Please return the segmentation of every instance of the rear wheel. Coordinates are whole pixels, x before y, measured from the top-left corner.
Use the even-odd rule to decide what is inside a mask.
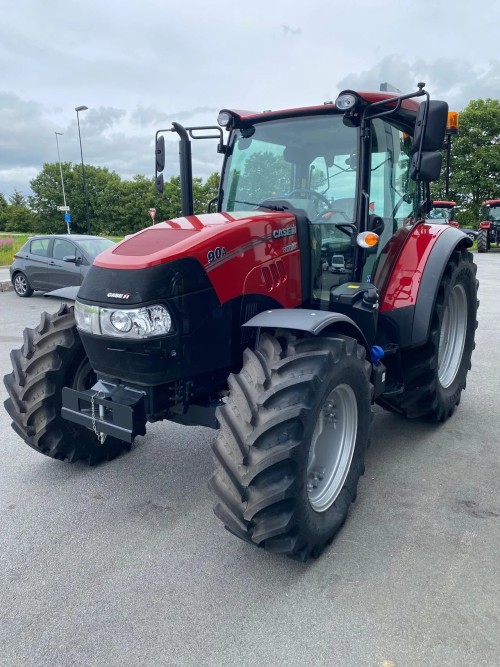
[[[476,265],[472,262],[472,254],[464,250],[456,250],[450,258],[441,281],[432,318],[429,340],[425,345],[402,353],[403,374],[405,389],[402,394],[388,398],[381,397],[377,400],[383,407],[411,418],[420,417],[432,420],[444,421],[453,414],[455,407],[459,403],[462,391],[465,387],[467,374],[471,366],[471,355],[475,346],[474,338],[477,325],[476,316],[478,304],[477,295]]]
[[[72,308],[64,304],[56,314],[43,313],[37,329],[25,329],[23,348],[11,351],[13,372],[3,377],[9,396],[4,405],[12,420],[12,428],[33,449],[52,458],[73,462],[82,460],[91,465],[114,458],[123,451],[131,450],[130,444],[108,436],[102,445],[94,432],[61,418],[62,388],[66,386],[79,390],[89,389],[95,382],[95,376],[77,332]]]
[[[13,282],[14,289],[17,295],[24,298],[29,297],[33,294],[34,290],[30,285],[28,279],[24,273],[20,271],[14,275]]]
[[[371,406],[370,364],[365,360],[365,350],[352,338],[335,334],[329,337],[298,339],[289,335],[275,337],[262,333],[257,351],[245,350],[242,372],[229,378],[230,393],[226,404],[217,411],[221,429],[213,448],[216,468],[210,483],[218,498],[214,511],[230,532],[269,551],[283,553],[299,560],[318,555],[345,523],[350,504],[355,500],[359,477],[364,472],[364,455],[368,440]]]
[[[489,233],[488,229],[481,228],[478,233],[477,238],[477,248],[479,253],[487,252],[490,248]]]

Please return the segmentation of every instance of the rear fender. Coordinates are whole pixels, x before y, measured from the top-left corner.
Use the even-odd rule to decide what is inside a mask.
[[[380,314],[391,321],[395,326],[400,338],[398,342],[401,349],[420,346],[428,340],[433,312],[439,288],[445,269],[452,254],[458,248],[469,248],[473,242],[465,233],[448,225],[439,226],[439,230],[429,230],[427,234],[422,228],[418,234],[411,234],[408,238],[395,266],[385,292],[382,296]]]

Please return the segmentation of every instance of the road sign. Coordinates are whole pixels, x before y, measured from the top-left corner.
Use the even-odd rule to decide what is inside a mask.
[[[156,210],[155,208],[150,208],[148,211],[149,214],[153,222],[154,222],[155,218]]]
[[[65,222],[70,223],[71,221],[71,216],[68,212],[66,213],[65,214]]]
[[[59,211],[68,212],[70,211],[70,207],[68,206],[57,206],[57,210]]]

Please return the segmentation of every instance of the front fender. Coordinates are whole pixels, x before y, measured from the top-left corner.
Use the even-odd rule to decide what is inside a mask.
[[[71,301],[75,301],[80,287],[78,286],[71,286],[67,287],[61,288],[51,291],[44,294],[45,297],[53,297],[65,299]]]
[[[342,313],[304,309],[276,309],[261,312],[242,325],[242,326],[277,329],[292,329],[306,332],[317,335],[326,328],[333,325],[343,325],[345,331],[346,325],[353,330],[353,334],[368,350],[368,345],[362,331],[352,319]]]

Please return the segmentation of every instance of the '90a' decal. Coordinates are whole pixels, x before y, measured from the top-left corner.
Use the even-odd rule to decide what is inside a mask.
[[[215,261],[220,259],[226,255],[227,255],[227,252],[225,247],[217,247],[212,250],[208,251],[207,255],[207,259],[208,263],[212,263]]]

